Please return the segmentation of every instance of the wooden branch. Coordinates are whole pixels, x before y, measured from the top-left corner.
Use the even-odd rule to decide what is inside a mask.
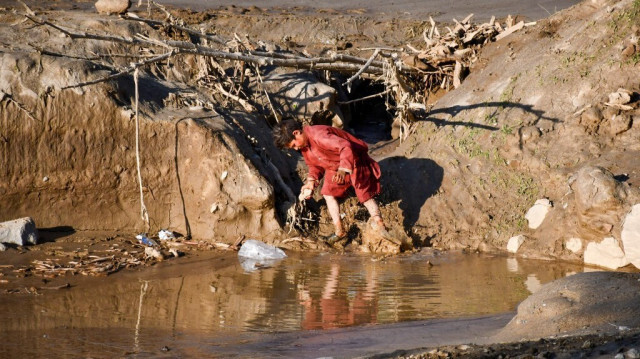
[[[232,94],[224,89],[222,85],[218,83],[217,85],[217,89],[224,95],[232,99],[237,102],[248,112],[255,112],[256,108],[251,104],[247,101],[243,99],[238,96]]]
[[[138,17],[134,17],[129,15],[120,15],[125,20],[136,21],[146,23],[153,26],[158,26],[171,27],[177,30],[179,30],[195,36],[209,40],[219,44],[226,44],[226,41],[225,41],[219,37],[210,35],[204,34],[198,31],[182,26],[166,22],[148,19]]]
[[[262,66],[271,65],[276,66],[323,70],[331,70],[350,73],[357,72],[361,67],[354,64],[337,63],[328,58],[294,58],[290,59],[272,58],[250,55],[242,53],[233,53],[205,48],[198,46],[194,49],[182,48],[180,53],[207,56],[229,60],[239,61],[243,61],[256,64]],[[383,73],[382,67],[371,66],[364,72],[378,75]]]
[[[519,23],[508,28],[506,30],[495,37],[495,40],[498,41],[503,38],[513,33],[514,32],[519,30],[523,28],[524,26],[524,21],[520,21]]]
[[[380,49],[376,49],[369,59],[360,70],[345,82],[344,85],[347,86],[353,81],[357,78],[370,66],[373,61],[378,55],[380,51]]]
[[[120,72],[99,79],[76,84],[62,87],[61,90],[65,90],[65,89],[82,87],[90,85],[108,81],[122,76],[132,72],[138,68],[146,65],[164,60],[176,54],[178,52],[173,50],[171,51],[144,61],[132,64],[130,67]]]
[[[353,100],[341,102],[337,102],[338,105],[345,105],[370,99],[373,98],[382,96],[391,92],[391,89],[388,89],[384,91],[377,94],[371,95],[361,98]]]
[[[19,3],[22,4],[25,9],[28,15],[34,16],[36,15],[35,12],[32,11],[22,0],[18,0]]]
[[[177,53],[200,55],[235,61],[243,61],[257,64],[261,66],[269,65],[320,70],[330,70],[348,73],[354,73],[360,70],[360,66],[353,65],[352,63],[367,63],[367,60],[347,55],[339,55],[327,57],[314,57],[310,58],[302,57],[272,57],[273,53],[259,52],[252,52],[261,56],[253,55],[248,53],[232,52],[217,50],[207,47],[196,45],[190,42],[169,40],[154,40],[139,34],[131,39],[114,36],[107,36],[75,31],[61,27],[48,21],[41,20],[33,17],[28,17],[37,24],[50,26],[62,32],[75,39],[80,38],[108,41],[137,45],[145,44],[155,46],[161,46],[169,49],[171,48]],[[367,67],[364,73],[379,75],[383,73],[383,62],[373,61],[371,65]],[[399,71],[409,73],[421,73],[418,69],[400,65]],[[154,58],[145,63],[156,62]],[[340,63],[341,60],[347,62],[351,63]],[[127,72],[133,71],[132,67]]]
[[[21,103],[14,99],[13,99],[12,95],[6,93],[2,91],[0,91],[0,101],[4,100],[6,98],[11,102],[15,104],[19,109],[26,113],[28,117],[37,122],[39,122],[38,121],[29,110],[24,107]]]
[[[52,27],[74,39],[81,38],[99,40],[106,41],[123,43],[128,44],[140,44],[140,41],[133,39],[128,39],[123,37],[92,34],[90,34],[83,32],[78,32],[71,30],[65,28],[45,20],[39,19],[33,16],[25,15],[28,18],[35,23],[41,25],[46,25]]]

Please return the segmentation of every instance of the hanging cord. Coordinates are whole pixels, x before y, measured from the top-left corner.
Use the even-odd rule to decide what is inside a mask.
[[[147,232],[150,228],[148,212],[144,202],[143,185],[142,183],[141,168],[140,152],[139,117],[138,105],[139,101],[138,80],[138,76],[139,72],[137,67],[134,72],[135,94],[135,111],[136,133],[136,154],[137,174],[139,185],[140,196],[141,214],[141,218],[145,223]]]

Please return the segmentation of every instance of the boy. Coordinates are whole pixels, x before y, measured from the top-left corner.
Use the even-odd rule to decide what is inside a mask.
[[[342,225],[339,206],[337,199],[344,196],[349,187],[353,186],[358,199],[367,209],[372,219],[372,224],[377,231],[385,231],[385,226],[381,216],[379,206],[373,197],[381,192],[380,180],[381,172],[378,163],[369,156],[367,144],[344,131],[330,126],[319,125],[302,127],[300,123],[292,119],[280,121],[274,129],[274,143],[281,149],[293,149],[300,152],[309,168],[309,172],[300,194],[300,199],[309,199],[322,178],[326,177],[321,192],[327,204],[328,210],[335,228],[335,233],[326,240],[331,244],[346,237],[346,233]]]

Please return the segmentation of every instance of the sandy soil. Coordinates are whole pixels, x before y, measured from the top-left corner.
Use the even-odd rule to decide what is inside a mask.
[[[343,1],[338,4],[334,1],[313,1],[305,0],[292,2],[288,1],[234,1],[226,0],[212,2],[208,1],[173,0],[164,3],[200,11],[218,7],[225,7],[229,6],[244,7],[255,6],[267,9],[271,8],[292,9],[297,8],[301,10],[314,11],[318,13],[338,13],[350,10],[361,10],[362,15],[373,16],[383,15],[406,17],[417,19],[428,20],[428,16],[432,16],[437,21],[449,22],[453,18],[461,19],[472,13],[479,19],[485,21],[492,16],[522,15],[532,20],[544,18],[579,2],[575,0],[552,1],[548,0],[533,2],[495,0],[474,2],[437,0],[419,1],[411,0],[387,1],[377,0],[369,1],[355,0]]]
[[[486,21],[492,16],[503,17],[510,15],[521,15],[533,21],[547,17],[579,2],[578,0],[563,0],[559,1],[545,0],[533,2],[527,2],[515,0],[464,1],[430,0],[426,1],[406,0],[394,1],[374,0],[370,1],[356,0],[342,1],[338,4],[334,1],[323,0],[319,1],[299,0],[295,1],[278,0],[246,1],[224,0],[218,1],[168,0],[158,3],[198,11],[214,10],[222,8],[237,9],[233,11],[242,11],[242,8],[258,7],[267,10],[294,12],[319,15],[323,14],[336,15],[343,13],[370,16],[388,16],[409,18],[426,21],[430,15],[437,21],[450,22],[452,18],[461,19],[472,13],[481,21]],[[73,9],[92,10],[94,1],[87,0],[73,1],[54,1],[44,5],[40,2],[33,0],[24,0],[27,4],[36,8],[41,6],[56,9]],[[0,6],[14,5],[12,0],[0,0]],[[135,6],[138,1],[131,1]]]

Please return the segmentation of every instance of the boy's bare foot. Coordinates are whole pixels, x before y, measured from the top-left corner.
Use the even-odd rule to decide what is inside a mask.
[[[371,218],[371,225],[373,229],[379,232],[383,232],[382,231],[386,232],[386,226],[385,226],[381,216],[377,215]]]

